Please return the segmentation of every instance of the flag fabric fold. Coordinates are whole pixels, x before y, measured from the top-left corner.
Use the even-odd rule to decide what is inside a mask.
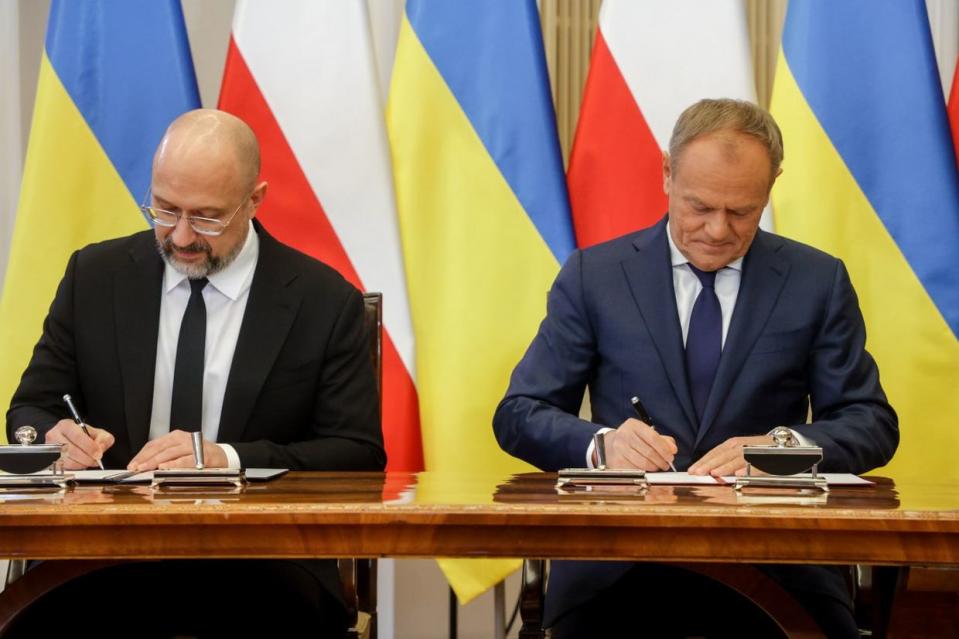
[[[777,231],[828,251],[844,260],[858,293],[868,332],[867,347],[878,361],[883,385],[900,418],[901,444],[888,469],[898,477],[959,478],[954,452],[959,448],[959,433],[949,417],[959,414],[959,395],[954,390],[959,371],[959,180],[940,79],[937,72],[925,4],[920,0],[878,4],[854,0],[838,3],[790,3],[773,91],[772,110],[784,133],[786,154],[783,173],[772,191]]]
[[[547,291],[560,266],[574,246],[536,2],[531,1],[496,3],[409,0],[402,21],[387,112],[400,223],[417,352],[417,369],[426,469],[468,473],[480,478],[530,468],[500,450],[492,434],[492,415],[507,386],[509,375],[544,316]],[[448,579],[462,601],[471,599],[519,566],[515,560],[441,561]]]
[[[180,2],[173,0],[160,0],[146,4],[53,1],[50,13],[15,225],[0,309],[0,352],[4,353],[0,375],[0,401],[8,405],[40,333],[43,320],[71,253],[87,244],[149,228],[137,206],[148,190],[153,152],[168,124],[180,114],[200,104]]]
[[[950,95],[947,108],[949,121],[952,134],[954,150],[956,157],[957,165],[959,165],[959,58],[957,58],[954,75],[952,81]]]
[[[376,67],[366,2],[325,3],[297,0],[284,3],[282,10],[264,3],[240,2],[237,7],[218,106],[239,116],[253,128],[261,144],[262,178],[269,183],[268,195],[257,215],[269,232],[282,241],[330,265],[361,290],[382,291],[384,315],[383,370],[383,430],[389,470],[414,471],[423,470],[418,404],[414,373],[414,344],[399,236],[383,105]]]
[[[569,165],[568,186],[578,247],[586,247],[648,226],[662,218],[668,204],[662,187],[662,152],[667,149],[672,127],[682,110],[702,98],[732,98],[756,101],[744,4],[738,0],[647,2],[628,0],[605,0],[602,7]],[[769,214],[764,215],[764,229],[769,225]]]

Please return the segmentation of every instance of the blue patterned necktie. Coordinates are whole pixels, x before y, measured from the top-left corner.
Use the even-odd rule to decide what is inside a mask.
[[[689,267],[699,279],[703,287],[695,302],[691,313],[687,336],[685,353],[688,379],[698,419],[702,420],[704,408],[711,389],[720,358],[722,347],[722,317],[720,304],[714,288],[716,272],[704,272],[689,263]]]

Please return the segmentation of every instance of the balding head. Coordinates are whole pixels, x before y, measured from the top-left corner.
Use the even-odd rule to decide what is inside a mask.
[[[244,122],[232,114],[212,109],[197,109],[183,114],[170,124],[154,156],[154,172],[161,165],[176,163],[181,167],[188,166],[208,171],[215,170],[223,172],[222,178],[229,181],[241,191],[248,191],[253,188],[260,169],[260,158],[258,142],[251,128]]]
[[[248,234],[249,223],[266,194],[266,182],[256,183],[259,172],[259,152],[257,140],[249,126],[234,115],[211,109],[200,109],[182,114],[169,126],[154,156],[150,203],[153,208],[164,212],[166,223],[156,216],[155,230],[160,250],[170,264],[190,277],[206,277],[228,266],[240,251]]]

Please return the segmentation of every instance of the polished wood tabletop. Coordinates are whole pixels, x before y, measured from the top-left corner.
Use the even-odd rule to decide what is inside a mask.
[[[534,473],[507,476],[427,473],[290,473],[271,482],[251,483],[236,491],[212,488],[161,492],[146,486],[80,486],[56,493],[0,492],[0,557],[111,559],[189,557],[505,557],[594,558],[692,562],[796,562],[959,565],[959,484],[912,482],[875,478],[873,487],[833,488],[827,495],[797,495],[793,490],[739,493],[727,486],[652,486],[645,492],[619,487],[563,495],[556,490],[556,474]]]

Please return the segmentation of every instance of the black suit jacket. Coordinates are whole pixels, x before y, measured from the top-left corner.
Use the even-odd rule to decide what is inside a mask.
[[[587,447],[599,424],[615,428],[634,413],[629,398],[639,396],[660,432],[675,438],[678,448],[675,465],[682,471],[714,447],[732,437],[764,434],[777,425],[791,426],[823,446],[824,460],[819,470],[862,473],[888,462],[899,444],[898,421],[880,385],[876,364],[865,348],[865,327],[854,290],[842,262],[820,250],[759,230],[745,258],[738,296],[713,386],[701,421],[696,417],[686,376],[682,335],[677,313],[665,218],[655,226],[573,254],[559,274],[549,295],[547,315],[530,347],[512,375],[510,386],[494,417],[494,431],[503,449],[545,470],[584,466]],[[631,564],[624,562],[554,562],[545,614],[548,623],[615,581]],[[589,387],[593,422],[577,418],[585,387]],[[813,422],[805,424],[811,406]]]
[[[255,222],[260,244],[258,259],[224,397],[218,441],[234,445],[244,467],[283,467],[299,470],[381,470],[385,464],[374,373],[369,360],[361,294],[331,268],[276,241]],[[104,456],[105,467],[123,468],[147,441],[151,412],[163,270],[152,230],[92,245],[73,254],[43,327],[43,332],[7,413],[8,438],[22,424],[33,424],[42,435],[59,420],[70,417],[61,396],[71,392],[88,424],[111,431],[117,442]]]
[[[234,446],[244,467],[282,467],[297,470],[383,470],[386,461],[379,418],[379,404],[373,368],[369,358],[362,295],[331,268],[274,240],[257,222],[253,223],[260,240],[259,255],[224,397],[218,441]],[[8,439],[20,425],[32,424],[42,435],[61,419],[70,418],[61,395],[71,393],[88,424],[111,431],[117,441],[102,459],[106,468],[123,468],[147,441],[151,414],[163,270],[152,230],[92,245],[73,253],[43,327],[43,332],[7,413]],[[342,602],[335,561],[305,560],[296,562],[311,573],[322,587]]]

